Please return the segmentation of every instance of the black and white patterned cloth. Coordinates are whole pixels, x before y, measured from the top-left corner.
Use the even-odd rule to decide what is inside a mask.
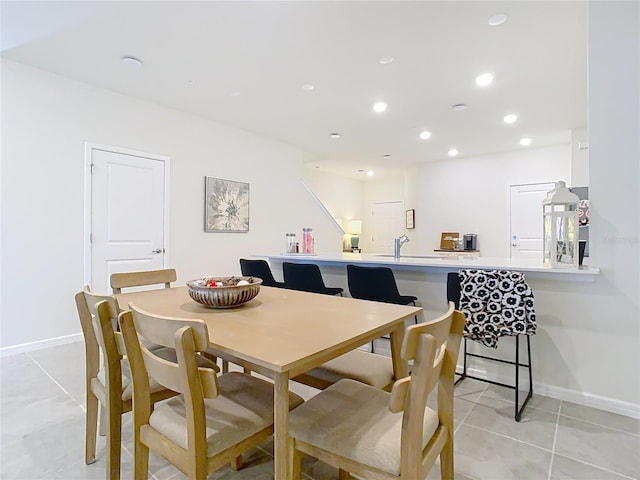
[[[487,271],[466,269],[458,272],[461,284],[460,310],[464,313],[466,320],[464,331],[464,336],[496,349],[499,336],[512,336],[521,334],[532,335],[536,333],[536,326],[533,294],[526,281],[523,273],[504,270],[491,270]]]

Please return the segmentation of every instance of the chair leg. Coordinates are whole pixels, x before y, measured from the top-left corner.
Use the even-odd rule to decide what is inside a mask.
[[[291,453],[292,463],[292,480],[300,480],[302,473],[302,455],[300,451],[294,448],[293,448]]]
[[[100,436],[106,436],[108,433],[108,417],[107,408],[103,405],[101,403],[100,408],[100,413],[99,430],[98,432]]]
[[[533,392],[532,369],[531,349],[530,342],[530,336],[526,334],[527,344],[528,361],[529,379],[529,391],[521,407],[519,405],[519,369],[520,365],[519,360],[519,339],[520,335],[515,335],[516,343],[516,354],[515,367],[516,371],[515,378],[515,420],[519,422],[525,407],[528,402],[532,397]]]
[[[230,464],[231,469],[235,471],[237,471],[241,469],[243,464],[243,459],[242,454],[241,454],[234,458]]]
[[[121,449],[121,420],[122,422],[121,402],[121,398],[114,399],[110,403],[108,415],[109,426],[107,436],[107,478],[110,480],[120,480]]]
[[[351,480],[351,476],[349,472],[342,469],[339,469],[339,474],[338,479],[341,480]]]
[[[149,451],[148,447],[140,442],[139,435],[139,431],[137,434],[137,438],[134,431],[134,480],[147,480],[148,476],[149,455]]]
[[[88,385],[87,391],[86,406],[85,451],[85,463],[90,464],[94,463],[96,459],[96,440],[98,425],[98,420],[99,400],[93,393]]]
[[[458,379],[454,382],[454,385],[457,385],[467,377],[467,338],[463,338],[463,369],[462,373]]]
[[[454,464],[453,441],[453,435],[451,432],[449,435],[450,437],[440,454],[440,458],[441,480],[454,480]]]

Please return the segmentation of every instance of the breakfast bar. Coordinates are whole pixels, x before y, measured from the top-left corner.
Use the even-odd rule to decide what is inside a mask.
[[[536,335],[532,337],[535,392],[557,398],[571,399],[579,387],[575,373],[578,368],[576,350],[581,349],[580,344],[598,333],[587,327],[583,320],[592,314],[578,299],[588,295],[597,295],[599,285],[603,279],[598,268],[586,265],[578,268],[545,268],[540,261],[463,255],[403,255],[399,258],[384,254],[321,253],[314,255],[258,255],[268,259],[276,279],[282,279],[282,262],[314,263],[319,266],[326,284],[335,287],[343,287],[348,296],[346,265],[351,264],[366,266],[384,266],[392,268],[399,290],[405,295],[415,295],[418,299],[417,304],[423,308],[424,320],[445,312],[447,305],[446,285],[448,273],[464,269],[504,269],[523,272],[535,298],[535,309],[538,328]],[[512,377],[513,371],[510,366],[480,360],[474,373],[481,376],[506,380]],[[500,343],[492,355],[507,360],[513,358],[513,342],[506,341]],[[477,353],[483,348],[471,341],[470,351]],[[612,320],[602,317],[603,327]],[[576,302],[568,302],[566,298],[575,298]]]

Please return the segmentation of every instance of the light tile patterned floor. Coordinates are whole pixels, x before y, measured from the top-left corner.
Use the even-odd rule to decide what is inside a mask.
[[[466,379],[456,388],[455,413],[455,446],[456,480],[607,480],[640,479],[640,421],[611,413],[535,395],[519,423],[513,421],[512,391]],[[73,343],[0,359],[0,478],[10,480],[105,479],[105,446],[103,436],[98,440],[98,461],[92,465],[84,465],[84,343]],[[238,472],[225,468],[210,476],[208,480],[273,480],[272,442],[268,441],[245,456],[245,467]],[[122,480],[132,478],[132,458],[131,417],[128,413],[124,418]],[[159,457],[151,457],[149,478],[156,480],[180,480],[186,477]],[[337,470],[307,457],[303,465],[305,480],[337,479]],[[315,390],[292,383],[292,388],[306,398],[315,394]],[[440,478],[437,466],[428,475],[429,480]]]

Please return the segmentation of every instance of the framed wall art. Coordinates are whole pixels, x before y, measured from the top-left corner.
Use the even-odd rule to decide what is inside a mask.
[[[249,232],[249,183],[239,182],[211,177],[205,177],[205,232]]]
[[[411,210],[406,210],[406,229],[414,229],[415,227],[415,210],[413,209],[409,209]]]

